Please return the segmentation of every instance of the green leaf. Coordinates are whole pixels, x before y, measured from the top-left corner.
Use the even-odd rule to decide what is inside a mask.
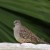
[[[34,0],[0,0],[0,7],[1,5],[0,10],[0,42],[17,42],[14,37],[13,30],[14,25],[13,24],[14,20],[18,19],[21,20],[22,24],[32,31],[32,32],[42,39],[50,43],[50,10],[49,12],[50,8],[49,3],[50,5],[49,1],[45,0],[36,0],[38,1]]]

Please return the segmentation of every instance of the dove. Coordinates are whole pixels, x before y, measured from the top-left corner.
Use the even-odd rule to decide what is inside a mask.
[[[30,30],[24,26],[22,24],[20,20],[15,20],[14,23],[13,32],[14,30],[14,36],[17,41],[21,43],[36,43],[34,44],[42,43],[47,43],[45,41],[41,39],[36,35],[34,34],[36,33],[34,33]]]

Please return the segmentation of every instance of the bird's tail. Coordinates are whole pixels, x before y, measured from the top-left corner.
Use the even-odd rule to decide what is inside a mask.
[[[47,42],[43,40],[38,38],[38,43],[45,44],[49,44]]]

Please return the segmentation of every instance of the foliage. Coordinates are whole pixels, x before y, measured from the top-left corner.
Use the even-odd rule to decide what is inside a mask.
[[[13,29],[14,25],[13,26],[13,21],[17,19],[21,20],[22,24],[32,31],[34,33],[39,37],[44,40],[50,43],[50,8],[49,4],[50,6],[50,1],[46,0],[0,0],[0,42],[7,42],[5,41],[10,42],[17,42],[14,37],[13,33]]]

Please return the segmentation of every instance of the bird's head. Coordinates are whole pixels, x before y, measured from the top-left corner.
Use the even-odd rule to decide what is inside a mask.
[[[15,20],[14,23],[14,25],[18,25],[21,24],[20,20]]]

